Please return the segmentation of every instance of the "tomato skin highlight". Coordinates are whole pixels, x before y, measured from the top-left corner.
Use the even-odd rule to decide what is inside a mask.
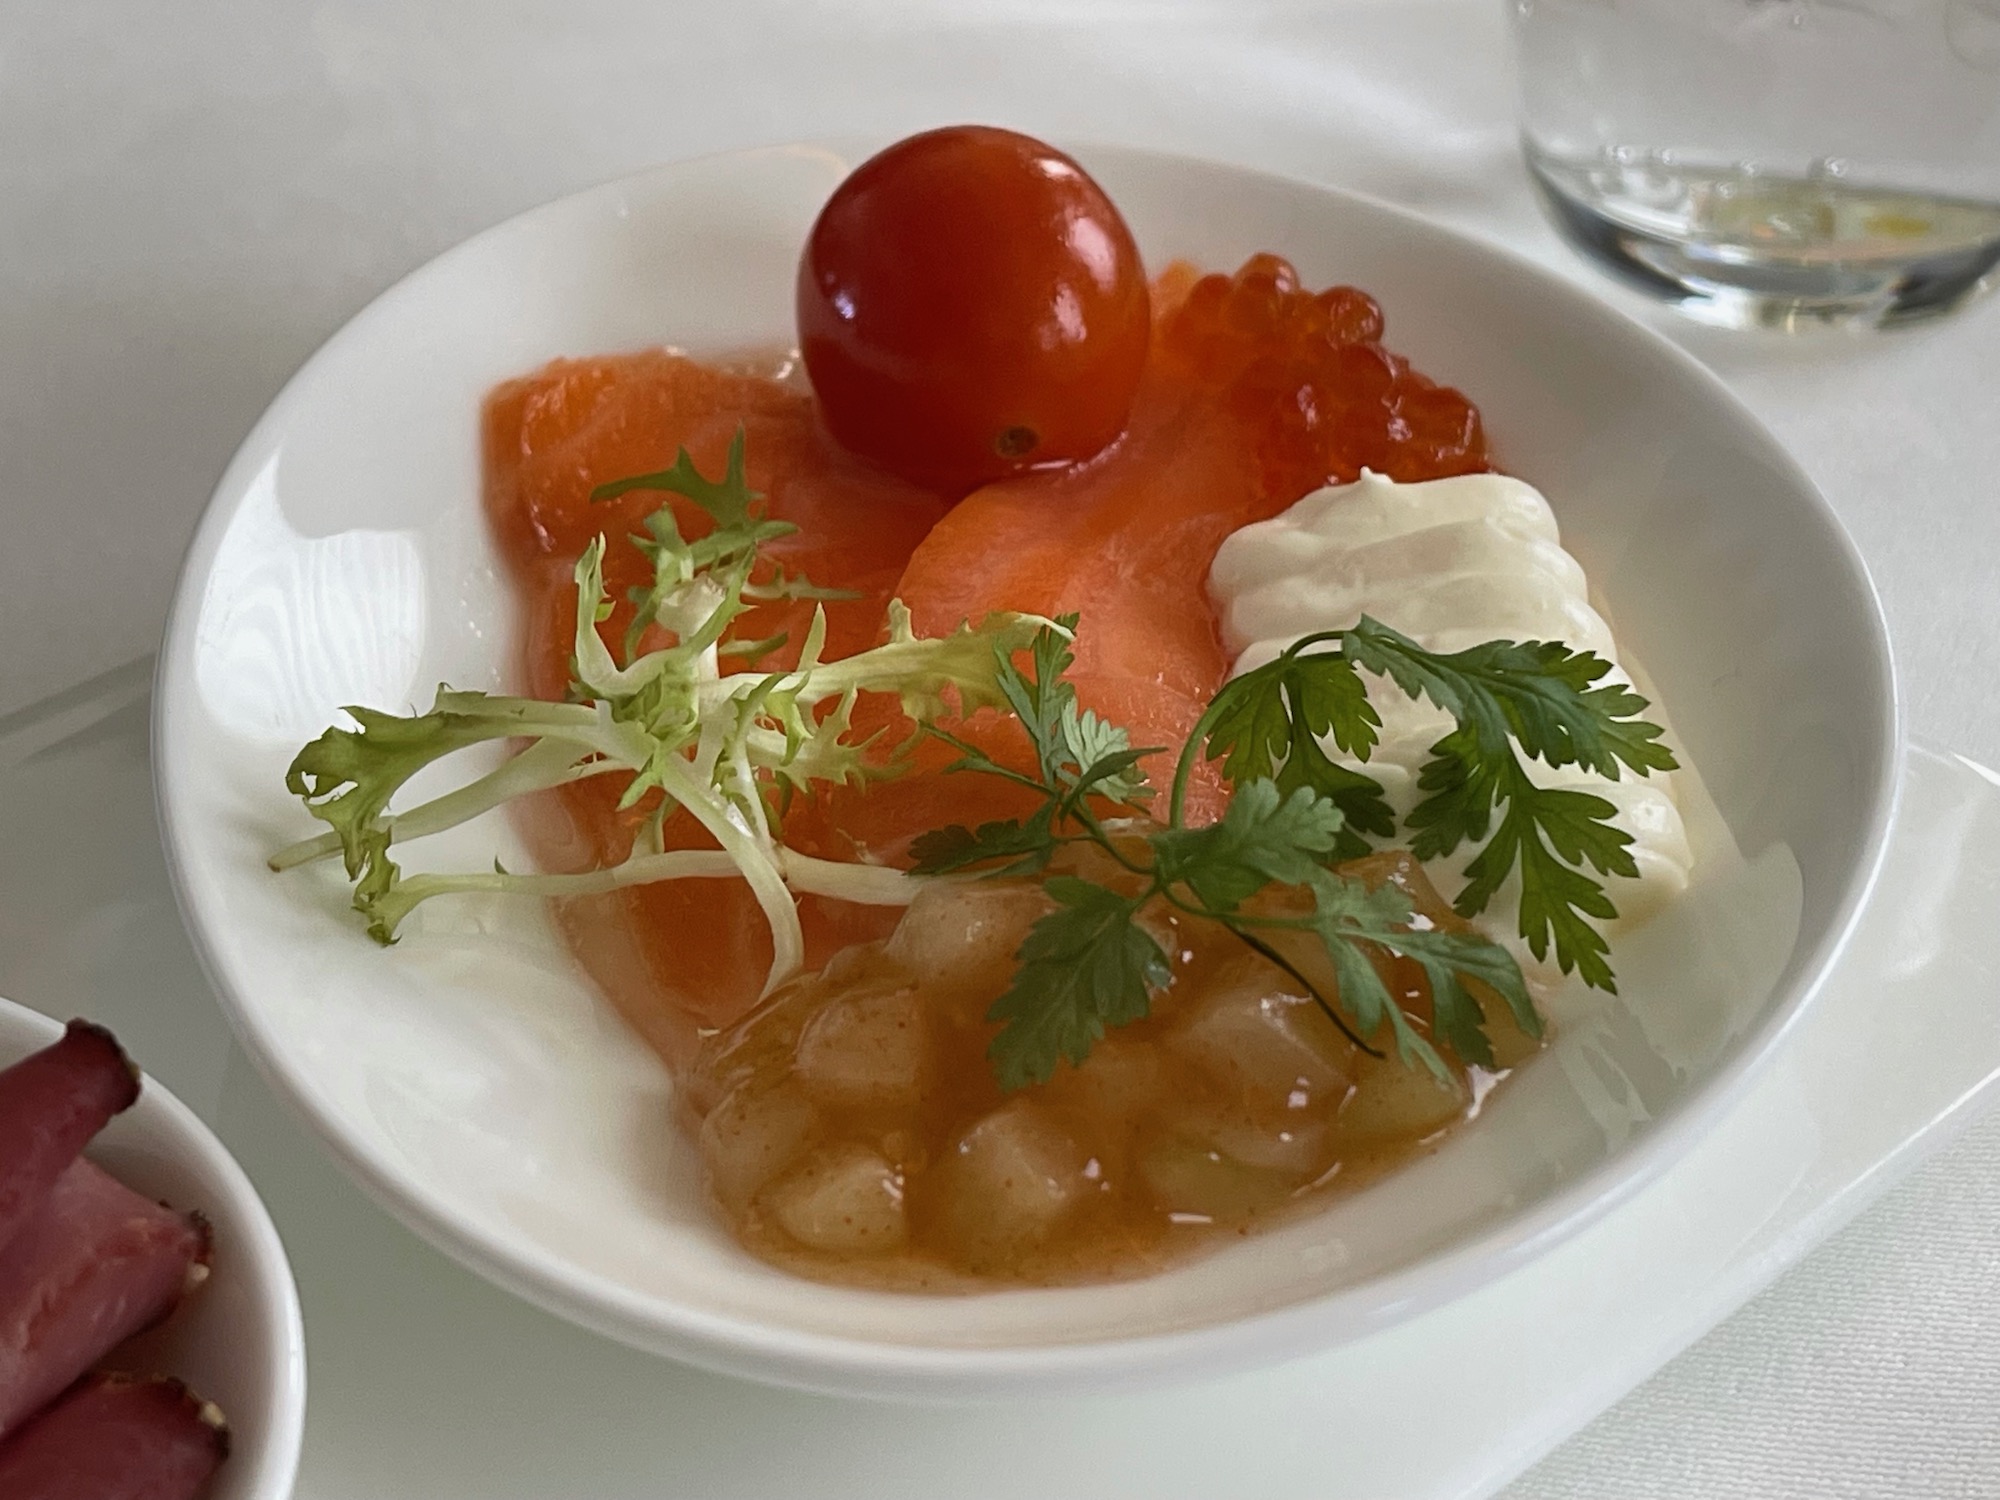
[[[1091,458],[1123,431],[1146,359],[1151,323],[1148,286],[1133,236],[1106,195],[1071,158],[1030,137],[990,127],[960,126],[928,132],[900,141],[858,167],[830,197],[807,239],[797,281],[797,320],[803,358],[829,432],[845,447],[912,481],[956,493],[1024,471]]]

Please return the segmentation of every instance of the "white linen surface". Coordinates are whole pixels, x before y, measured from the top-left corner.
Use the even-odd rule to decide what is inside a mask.
[[[0,632],[0,714],[152,648],[185,537],[230,451],[286,375],[338,324],[392,279],[481,226],[561,192],[665,158],[839,131],[898,132],[973,118],[1070,141],[1104,140],[1172,149],[1372,192],[1527,251],[1647,316],[1725,374],[1823,485],[1868,557],[1890,615],[1912,730],[1989,762],[2000,760],[2000,615],[1992,589],[2000,534],[2000,302],[1893,337],[1749,338],[1695,329],[1601,284],[1542,225],[1516,157],[1501,0],[721,0],[583,0],[537,5],[459,0],[212,0],[169,6],[98,0],[9,0],[0,9]],[[2000,1123],[1990,1122],[1510,1491],[1511,1500],[1593,1496],[1966,1497],[2000,1495],[2000,1306],[1991,1295],[2000,1248]]]

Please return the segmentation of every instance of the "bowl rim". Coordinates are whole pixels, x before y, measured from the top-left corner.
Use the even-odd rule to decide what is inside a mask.
[[[191,1163],[216,1186],[222,1205],[203,1205],[211,1217],[226,1220],[234,1256],[241,1266],[253,1268],[247,1280],[276,1336],[265,1347],[261,1363],[271,1388],[271,1423],[254,1445],[243,1442],[246,1435],[232,1424],[230,1463],[252,1465],[246,1478],[239,1468],[230,1480],[247,1500],[287,1500],[295,1484],[303,1440],[307,1377],[302,1309],[289,1257],[259,1193],[239,1163],[208,1125],[158,1079],[144,1071],[138,1101],[114,1120],[125,1132],[140,1132],[178,1159]],[[64,1034],[63,1021],[0,996],[0,1067],[15,1060],[14,1039],[25,1036],[31,1051],[54,1043]]]
[[[925,1400],[980,1399],[1009,1394],[1132,1387],[1274,1363],[1360,1338],[1487,1285],[1573,1236],[1651,1183],[1741,1096],[1791,1032],[1845,949],[1881,870],[1900,794],[1903,706],[1881,599],[1853,538],[1812,478],[1722,378],[1679,345],[1583,285],[1512,248],[1367,194],[1177,152],[1061,138],[1055,144],[1087,164],[1126,162],[1159,170],[1219,171],[1276,191],[1334,200],[1497,262],[1568,304],[1577,318],[1644,347],[1740,419],[1790,486],[1807,497],[1869,627],[1870,656],[1853,665],[1873,678],[1872,772],[1865,830],[1824,929],[1789,988],[1736,1042],[1734,1051],[1699,1087],[1668,1104],[1636,1138],[1528,1206],[1443,1249],[1386,1273],[1256,1314],[1192,1328],[1061,1343],[1002,1346],[929,1346],[826,1333],[720,1314],[632,1290],[522,1242],[506,1242],[451,1206],[438,1204],[350,1139],[338,1116],[293,1086],[274,1039],[238,989],[190,897],[191,839],[177,815],[177,706],[187,701],[201,593],[252,458],[320,364],[369,332],[409,283],[440,273],[542,217],[557,217],[635,192],[690,168],[810,152],[856,161],[886,143],[879,136],[841,135],[699,154],[615,176],[511,215],[419,265],[371,299],[308,357],[269,403],[226,467],[185,550],[157,662],[152,731],[156,802],[167,866],[190,941],[246,1053],[274,1092],[370,1196],[414,1232],[481,1275],[543,1309],[621,1342],[725,1374],[834,1394]]]

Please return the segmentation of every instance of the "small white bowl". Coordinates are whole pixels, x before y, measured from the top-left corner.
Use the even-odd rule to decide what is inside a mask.
[[[154,747],[168,859],[191,934],[250,1057],[359,1182],[417,1231],[482,1274],[551,1310],[631,1344],[742,1375],[859,1394],[961,1397],[1185,1378],[1346,1342],[1497,1278],[1588,1223],[1683,1152],[1766,1062],[1842,947],[1879,864],[1893,801],[1900,732],[1885,630],[1861,561],[1808,477],[1718,379],[1660,337],[1526,261],[1381,203],[1232,168],[1116,148],[1077,152],[1122,208],[1153,268],[1176,256],[1231,269],[1256,250],[1289,255],[1309,283],[1354,282],[1383,302],[1390,345],[1479,403],[1503,464],[1543,488],[1633,656],[1646,667],[1771,915],[1745,929],[1737,890],[1713,885],[1619,947],[1620,998],[1559,1037],[1438,1154],[1310,1217],[1150,1279],[1110,1286],[925,1298],[830,1288],[780,1273],[742,1253],[707,1209],[697,1158],[674,1128],[668,1078],[595,995],[539,908],[511,897],[427,905],[391,951],[364,937],[335,864],[272,876],[266,856],[316,827],[281,786],[286,762],[348,704],[423,709],[436,685],[503,691],[516,678],[518,614],[480,502],[478,406],[489,387],[554,357],[669,344],[706,352],[788,343],[796,256],[819,205],[869,143],[772,149],[662,167],[540,208],[474,238],[393,287],[330,340],[280,394],[232,462],[191,545],[161,656]],[[471,869],[528,857],[504,816],[411,847],[410,866]]]
[[[306,1373],[301,1311],[288,1259],[263,1204],[243,1171],[200,1118],[148,1075],[136,1104],[110,1121],[85,1154],[129,1187],[149,1198],[203,1214],[213,1227],[214,1243],[210,1277],[165,1323],[122,1346],[110,1364],[136,1373],[173,1375],[222,1408],[230,1426],[231,1449],[206,1500],[285,1500],[292,1493],[303,1433]],[[0,998],[0,1068],[51,1044],[62,1035],[63,1023]]]

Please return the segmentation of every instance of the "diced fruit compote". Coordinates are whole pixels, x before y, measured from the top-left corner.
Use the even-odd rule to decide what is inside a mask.
[[[1001,878],[940,881],[925,888],[887,939],[847,948],[822,972],[797,979],[702,1048],[684,1086],[715,1202],[744,1243],[764,1258],[824,1279],[895,1288],[944,1290],[997,1282],[1043,1284],[1141,1275],[1200,1245],[1276,1220],[1301,1204],[1362,1184],[1437,1139],[1468,1113],[1482,1079],[1443,1048],[1448,1078],[1360,1051],[1295,979],[1213,923],[1146,914],[1172,960],[1172,978],[1145,1019],[1107,1034],[1079,1067],[1062,1064],[1047,1082],[1005,1095],[993,1080],[986,1009],[1011,981],[1014,949],[1051,903],[1038,883]],[[1388,852],[1343,867],[1348,875],[1403,886],[1421,920],[1447,931],[1467,930],[1408,855]],[[1377,968],[1418,1029],[1427,1033],[1429,998],[1420,968],[1383,953]],[[1492,997],[1482,997],[1499,1068],[1511,1067],[1534,1047]],[[1289,958],[1330,999],[1338,995],[1329,964],[1303,947]],[[1104,855],[1072,855],[1078,874],[1107,879]]]

